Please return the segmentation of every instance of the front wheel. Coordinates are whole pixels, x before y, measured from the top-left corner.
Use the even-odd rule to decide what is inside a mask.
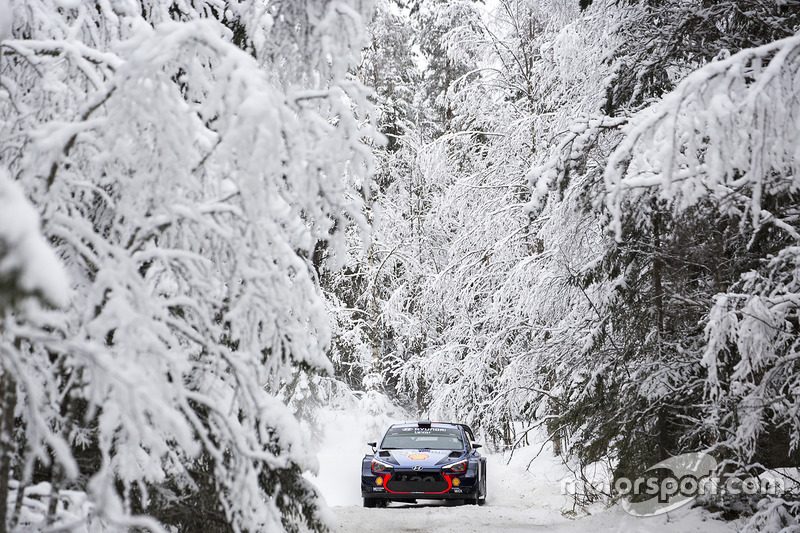
[[[363,500],[363,507],[366,508],[373,508],[377,506],[377,499],[364,497]]]

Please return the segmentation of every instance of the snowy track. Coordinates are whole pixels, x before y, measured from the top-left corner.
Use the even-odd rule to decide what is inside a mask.
[[[357,505],[337,506],[332,509],[337,521],[335,533],[449,533],[456,531],[467,533],[507,533],[544,531],[556,533],[614,532],[635,533],[686,533],[694,531],[704,533],[733,531],[724,524],[716,522],[703,522],[703,514],[696,510],[683,509],[669,515],[644,519],[630,516],[618,509],[605,510],[598,506],[598,514],[576,519],[567,519],[561,511],[571,509],[569,501],[560,495],[559,484],[547,474],[558,471],[559,464],[547,458],[540,458],[535,461],[531,472],[505,465],[499,457],[490,457],[489,491],[495,491],[490,494],[488,503],[483,506],[464,505],[454,506],[441,502],[421,501],[417,504],[391,503],[388,508],[367,509]],[[527,461],[520,460],[513,463],[526,465]]]
[[[647,518],[640,518],[627,515],[618,508],[606,509],[599,508],[596,514],[577,519],[567,519],[557,510],[550,508],[547,503],[548,498],[543,494],[541,500],[533,498],[527,503],[524,498],[503,498],[499,501],[481,507],[469,505],[453,506],[435,502],[426,502],[418,504],[391,504],[388,508],[368,509],[357,506],[341,506],[333,508],[337,524],[335,533],[449,533],[456,531],[467,533],[505,533],[546,531],[556,533],[604,533],[609,532],[632,533],[730,533],[736,530],[732,524],[709,520],[703,511],[684,507],[665,515]]]
[[[541,512],[533,509],[528,510],[503,507],[493,507],[489,504],[483,507],[467,506],[452,507],[434,503],[430,505],[402,505],[396,504],[384,509],[367,509],[356,507],[337,507],[334,511],[339,521],[338,531],[342,533],[388,531],[401,533],[451,533],[454,529],[460,532],[477,532],[547,531],[553,531],[554,527]]]
[[[517,507],[504,505],[468,506],[447,506],[438,503],[409,505],[392,504],[385,509],[367,509],[355,506],[333,507],[338,526],[333,530],[337,533],[450,533],[454,531],[469,533],[505,533],[546,531],[556,533],[691,533],[732,533],[736,530],[733,524],[710,520],[702,510],[684,507],[665,515],[647,518],[639,518],[628,515],[616,508],[601,511],[596,514],[578,519],[570,520],[545,508],[534,507]]]
[[[559,483],[544,480],[539,484],[531,484],[529,473],[506,465],[497,457],[489,457],[488,482],[489,496],[487,504],[483,506],[450,504],[443,502],[421,500],[418,504],[391,503],[387,508],[368,509],[358,506],[341,506],[332,508],[339,524],[338,533],[382,531],[399,532],[451,533],[456,525],[459,532],[476,532],[557,531],[559,526],[570,528],[574,522],[565,518],[559,510],[566,501],[559,493]],[[558,469],[559,465],[553,461],[552,467]]]
[[[388,421],[370,423],[352,413],[330,412],[326,420],[325,441],[319,449],[320,471],[314,480],[331,508],[330,522],[335,533],[448,533],[455,531],[470,533],[502,533],[546,531],[555,533],[612,532],[637,533],[728,533],[736,530],[732,524],[709,520],[703,511],[685,506],[665,515],[640,519],[626,514],[617,507],[608,510],[599,505],[591,515],[576,519],[567,518],[564,512],[572,509],[571,498],[560,494],[561,481],[569,474],[563,466],[547,449],[534,459],[538,446],[518,451],[509,463],[508,456],[488,455],[488,502],[484,506],[452,505],[442,502],[420,500],[418,504],[390,503],[387,508],[362,508],[360,494],[360,467],[362,455],[370,450],[364,443],[377,437],[378,428],[388,426]]]

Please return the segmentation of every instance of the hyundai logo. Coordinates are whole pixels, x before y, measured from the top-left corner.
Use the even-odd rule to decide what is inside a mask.
[[[423,470],[423,467],[418,465],[416,465],[412,467],[412,470],[416,471],[420,471]]]

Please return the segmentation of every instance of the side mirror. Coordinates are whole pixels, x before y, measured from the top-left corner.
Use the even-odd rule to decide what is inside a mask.
[[[477,449],[482,447],[482,445],[478,443],[471,443],[471,445],[473,449]]]
[[[371,442],[368,442],[367,445],[373,448],[373,452],[377,445],[377,442],[373,442],[375,441]]]

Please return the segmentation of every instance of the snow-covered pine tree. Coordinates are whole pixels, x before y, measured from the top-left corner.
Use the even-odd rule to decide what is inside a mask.
[[[680,435],[685,442],[695,433],[723,460],[726,469],[754,475],[763,469],[798,465],[800,439],[795,390],[798,385],[797,254],[800,232],[797,215],[798,165],[796,139],[798,124],[789,118],[799,112],[795,91],[800,79],[800,39],[797,35],[749,49],[711,63],[690,75],[659,103],[636,117],[623,142],[611,158],[605,176],[613,228],[624,238],[624,221],[641,216],[642,210],[626,208],[658,202],[676,225],[688,218],[699,220],[706,230],[695,227],[693,238],[708,236],[705,262],[693,261],[700,269],[688,278],[693,285],[706,284],[705,297],[692,299],[692,292],[685,287],[678,295],[699,308],[705,330],[694,333],[695,346],[686,346],[686,338],[674,343],[691,365],[703,369],[701,386],[707,402]],[[749,525],[770,532],[795,523],[799,505],[792,495],[780,494],[753,501],[757,512]],[[686,228],[676,227],[669,235],[680,236]],[[662,368],[675,368],[674,362],[662,361]]]
[[[619,242],[607,239],[597,258],[571,278],[585,294],[596,320],[579,358],[568,358],[567,372],[557,379],[565,395],[560,425],[572,432],[572,448],[586,463],[605,456],[619,457],[619,469],[644,469],[665,454],[695,448],[703,439],[700,418],[703,389],[698,353],[702,353],[703,333],[698,326],[714,293],[752,265],[754,258],[735,228],[702,203],[678,214],[655,196],[638,195],[634,200],[619,200]],[[534,207],[538,209],[546,191],[548,205],[579,194],[587,217],[605,217],[603,205],[596,200],[605,196],[608,185],[600,179],[610,151],[621,141],[619,130],[631,113],[669,92],[688,73],[719,55],[784,36],[796,23],[797,10],[766,2],[748,3],[756,17],[741,17],[738,3],[723,2],[710,6],[699,3],[617,3],[593,2],[576,33],[587,30],[599,38],[584,41],[583,53],[597,46],[596,65],[608,65],[610,75],[595,89],[602,100],[588,118],[565,124],[568,129],[551,162],[534,169]],[[722,266],[714,266],[723,252],[733,254]]]
[[[435,137],[447,131],[463,129],[459,124],[455,124],[456,113],[453,107],[454,94],[458,89],[458,85],[464,82],[476,67],[475,58],[464,52],[470,50],[457,41],[462,29],[479,25],[480,13],[478,5],[483,4],[482,0],[411,0],[411,13],[418,25],[418,44],[426,65],[423,73],[422,102],[428,121],[418,123],[425,128],[422,132],[427,136]]]

